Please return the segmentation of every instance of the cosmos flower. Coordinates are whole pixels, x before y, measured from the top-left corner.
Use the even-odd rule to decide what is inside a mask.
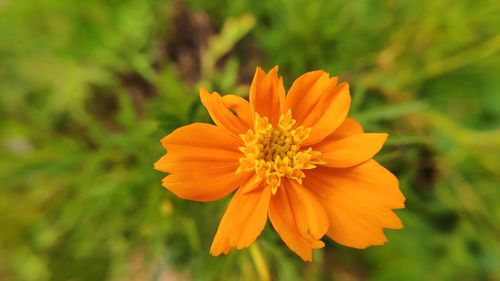
[[[168,153],[155,163],[155,168],[168,174],[161,183],[180,198],[205,202],[221,199],[236,190],[220,223],[210,250],[212,255],[226,254],[233,248],[242,249],[252,244],[265,227],[268,217],[272,225],[286,245],[304,260],[311,261],[313,249],[322,248],[325,244],[320,240],[326,235],[338,243],[349,247],[360,248],[384,244],[387,240],[383,232],[383,228],[396,229],[402,228],[402,222],[391,210],[404,207],[404,197],[400,191],[397,177],[371,158],[380,150],[388,135],[384,133],[365,133],[360,124],[347,116],[350,106],[349,86],[321,70],[305,73],[296,80],[286,94],[277,66],[266,74],[261,68],[257,68],[249,93],[249,102],[239,96],[211,94],[204,89],[200,89],[201,100],[215,124],[197,123],[178,128],[160,141]]]

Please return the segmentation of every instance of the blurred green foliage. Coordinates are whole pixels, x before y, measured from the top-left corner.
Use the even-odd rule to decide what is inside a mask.
[[[0,280],[267,280],[500,280],[500,2],[492,0],[466,1],[331,1],[327,0],[309,1],[220,1],[98,0],[76,1],[52,0],[0,1]],[[302,72],[321,68],[350,82],[353,96],[352,114],[370,131],[390,132],[391,138],[378,159],[398,175],[408,208],[398,211],[406,227],[401,231],[386,231],[390,243],[362,251],[346,248],[331,242],[315,253],[314,262],[308,265],[292,254],[268,225],[255,247],[215,258],[208,255],[210,244],[227,201],[204,204],[177,199],[160,185],[162,175],[152,169],[152,164],[164,153],[158,139],[179,126],[195,121],[209,121],[196,96],[200,84],[219,92],[245,95],[256,65],[268,68],[278,64],[288,86]]]

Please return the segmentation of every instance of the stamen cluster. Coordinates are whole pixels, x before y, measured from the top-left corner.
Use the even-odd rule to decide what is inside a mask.
[[[311,128],[305,128],[302,126],[294,127],[296,122],[292,117],[290,109],[286,114],[280,116],[277,126],[274,128],[269,122],[268,117],[260,117],[257,113],[256,116],[253,130],[251,129],[245,134],[240,135],[245,145],[239,148],[245,155],[239,159],[240,165],[236,173],[243,171],[255,171],[256,175],[264,179],[267,185],[271,186],[274,195],[281,183],[282,178],[285,177],[301,183],[306,174],[301,170],[306,170],[315,168],[317,164],[323,163],[319,158],[322,154],[317,151],[313,151],[312,148],[302,149],[301,144],[310,136]]]

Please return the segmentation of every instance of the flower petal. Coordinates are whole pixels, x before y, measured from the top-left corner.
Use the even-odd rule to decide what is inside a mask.
[[[338,80],[337,76],[330,79],[329,74],[321,70],[316,71],[307,72],[295,80],[287,94],[286,99],[286,109],[290,108],[293,116],[297,123],[301,124],[307,116],[316,105],[324,93],[333,86],[335,86]]]
[[[363,127],[355,120],[351,118],[347,117],[344,121],[336,130],[321,141],[313,146],[314,151],[318,151],[325,145],[330,143],[353,135],[365,133]]]
[[[320,142],[320,144],[324,142],[328,142],[348,137],[352,135],[364,133],[364,130],[362,126],[355,120],[353,118],[347,117],[341,125],[332,133]]]
[[[301,124],[305,127],[311,127],[312,129],[311,133],[308,139],[305,140],[303,144],[305,146],[311,145],[319,142],[336,130],[344,121],[350,108],[351,97],[349,91],[349,85],[346,83],[342,83],[337,87],[328,89],[322,96],[316,105]]]
[[[322,160],[326,161],[325,166],[337,168],[346,168],[355,166],[367,161],[380,151],[388,136],[386,133],[363,133],[350,136],[342,139],[330,141],[330,142],[323,141],[318,145],[313,147],[313,149],[322,153],[321,158]]]
[[[181,198],[199,201],[208,201],[220,199],[228,194],[244,182],[249,176],[248,172],[236,175],[235,172],[239,165],[239,158],[242,154],[237,149],[240,144],[238,138],[224,130],[213,125],[202,123],[195,123],[176,130],[162,139],[163,145],[169,152],[154,164],[155,169],[163,172],[170,173],[162,182],[165,187]]]
[[[306,236],[309,235],[316,239],[321,239],[328,230],[328,218],[324,208],[315,196],[307,189],[299,184],[295,181],[288,181],[288,184],[285,184],[284,188],[286,188],[289,200],[292,207],[292,211],[296,220],[297,226],[302,235]]]
[[[254,121],[252,112],[251,107],[249,102],[243,98],[239,96],[233,95],[224,95],[223,97],[222,95],[222,100],[226,107],[230,109],[235,111],[236,115],[246,124],[248,128],[253,128],[254,124]]]
[[[242,193],[246,193],[254,191],[255,189],[260,187],[262,182],[263,182],[264,178],[258,176],[254,173],[252,173],[252,175],[240,188]]]
[[[304,211],[292,203],[289,193],[288,188],[281,186],[272,198],[269,207],[269,216],[273,226],[281,238],[290,249],[306,261],[312,261],[312,249],[322,248],[324,243],[310,235],[304,235],[299,229],[298,225],[305,222],[298,222],[305,219],[295,217]],[[294,193],[293,197],[294,203],[296,199],[296,196]],[[309,215],[306,215],[305,221],[309,219]],[[311,207],[311,213],[314,212]]]
[[[278,78],[278,67],[276,66],[266,74],[264,72],[260,67],[257,67],[250,89],[250,95],[249,97],[250,103],[254,111],[263,117],[268,117],[269,121],[274,125],[278,122],[280,115],[284,113],[285,109],[285,93],[282,78]]]
[[[204,89],[200,87],[200,98],[202,103],[206,108],[214,123],[219,127],[223,128],[236,135],[246,132],[250,128],[246,114],[248,114],[245,110],[245,104],[231,97],[225,98],[225,99],[215,92],[210,94]],[[230,109],[238,108],[239,110],[236,116]]]
[[[234,170],[229,172],[223,173],[222,172],[214,173],[213,170],[206,172],[200,169],[200,172],[182,173],[174,173],[169,175],[162,180],[162,185],[168,189],[177,196],[184,199],[202,202],[207,202],[220,199],[226,196],[239,186],[243,184],[248,176],[247,174],[235,175]]]
[[[269,201],[271,197],[271,188],[263,186],[255,191],[244,193],[240,188],[231,200],[227,209],[220,223],[210,250],[211,254],[216,256],[222,253],[226,254],[234,247],[241,249],[247,247],[252,244],[262,231],[266,224]]]
[[[399,218],[390,209],[403,208],[405,199],[399,188],[398,180],[393,174],[373,160],[371,160],[356,167],[345,169],[338,169],[321,167],[308,171],[303,185],[308,187],[314,193],[325,208],[329,218],[329,228],[327,235],[337,242],[346,246],[357,248],[365,248],[369,246],[384,244],[387,240],[382,230],[384,228],[397,229],[403,227]]]

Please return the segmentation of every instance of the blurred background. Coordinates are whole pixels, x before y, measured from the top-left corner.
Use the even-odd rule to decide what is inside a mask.
[[[0,0],[0,280],[38,281],[55,280],[287,280],[483,280],[500,281],[500,0],[455,1],[382,1],[200,0],[178,1],[142,0]],[[210,244],[228,200],[206,204],[179,200],[159,184],[163,175],[153,169],[153,164],[164,152],[158,140],[175,128],[196,121],[211,122],[198,99],[198,87],[246,96],[256,65],[267,69],[278,64],[287,86],[303,72],[322,68],[350,83],[353,100],[351,112],[369,131],[390,132],[391,138],[377,158],[399,177],[407,208],[397,212],[406,226],[402,231],[386,231],[390,243],[360,251],[338,245],[325,238],[327,246],[314,254],[314,263],[304,263],[290,251],[268,225],[254,247],[216,258],[209,255]]]

